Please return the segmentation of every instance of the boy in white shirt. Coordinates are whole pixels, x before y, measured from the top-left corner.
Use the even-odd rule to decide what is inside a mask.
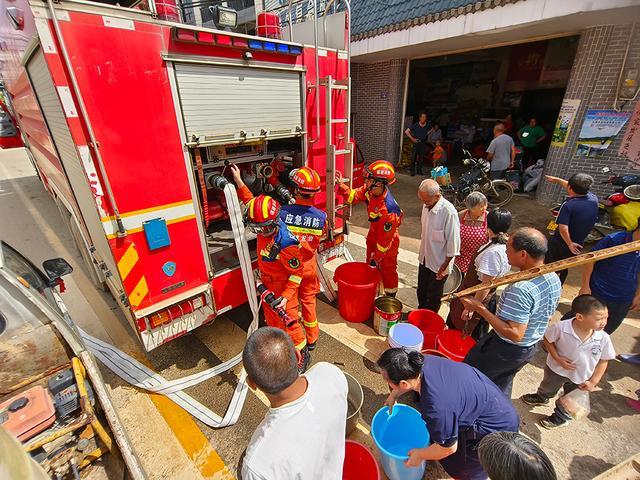
[[[606,371],[608,361],[614,359],[616,354],[609,336],[603,329],[606,325],[608,314],[607,307],[592,295],[578,295],[572,303],[572,310],[575,314],[575,318],[564,320],[549,326],[544,334],[544,344],[548,353],[543,379],[536,393],[523,395],[522,399],[525,403],[535,406],[548,404],[549,400],[555,396],[563,386],[564,395],[577,388],[587,391],[593,391]],[[540,420],[540,425],[548,429],[564,426],[571,420],[571,416],[557,403],[553,414]]]

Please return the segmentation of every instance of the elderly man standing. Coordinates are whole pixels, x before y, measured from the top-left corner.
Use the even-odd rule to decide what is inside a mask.
[[[260,390],[268,399],[270,408],[265,417],[254,433],[247,449],[242,468],[242,480],[270,480],[303,479],[308,480],[341,479],[345,452],[345,436],[348,387],[346,377],[338,367],[325,362],[318,363],[303,375],[299,375],[297,367],[297,353],[292,340],[282,330],[272,327],[263,327],[255,331],[247,340],[242,357],[249,387]]]
[[[504,179],[506,174],[507,169],[513,168],[516,154],[515,146],[512,138],[504,133],[505,129],[504,124],[498,123],[493,128],[494,137],[487,149],[487,159],[490,163],[490,177],[492,180],[497,179]]]
[[[420,184],[418,191],[418,196],[424,205],[421,216],[421,243],[419,253],[418,285],[417,290],[418,308],[431,310],[435,312],[439,311],[445,281],[453,266],[452,260],[460,253],[460,225],[458,213],[455,208],[449,201],[442,197],[438,183],[430,178]]]
[[[511,396],[513,379],[516,374],[534,355],[536,345],[543,337],[550,318],[556,310],[562,289],[558,275],[552,272],[529,280],[520,281],[510,285],[503,292],[498,303],[496,314],[491,313],[482,302],[472,297],[463,297],[459,299],[468,311],[478,312],[493,328],[490,334],[481,338],[469,352],[464,361],[482,372],[494,382],[507,396]],[[532,228],[521,228],[511,235],[507,244],[507,257],[511,266],[524,270],[542,266],[547,249],[547,240],[541,232]]]

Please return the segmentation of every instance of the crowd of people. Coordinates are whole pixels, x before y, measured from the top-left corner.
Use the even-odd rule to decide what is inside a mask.
[[[408,451],[406,466],[417,466],[424,460],[437,460],[452,477],[462,479],[511,478],[553,479],[556,475],[548,458],[534,443],[518,434],[520,421],[511,399],[514,377],[532,359],[540,343],[548,353],[543,378],[536,392],[522,396],[523,403],[534,406],[547,405],[562,390],[565,395],[575,390],[594,391],[615,353],[609,334],[618,327],[629,310],[640,306],[640,253],[634,252],[586,265],[583,270],[582,287],[563,321],[549,325],[560,299],[565,273],[548,273],[507,285],[499,296],[490,288],[451,301],[447,324],[478,340],[462,362],[397,348],[387,349],[376,362],[391,392],[385,403],[391,410],[400,396],[411,391],[418,395],[418,406],[433,442],[427,447]],[[340,478],[344,451],[347,385],[344,376],[335,366],[320,362],[305,373],[319,336],[315,311],[315,272],[310,265],[327,220],[309,201],[319,183],[316,172],[306,167],[294,172],[295,195],[301,199],[295,212],[282,209],[269,197],[253,197],[243,183],[238,168],[232,167],[240,197],[247,206],[246,222],[258,235],[260,278],[281,300],[278,305],[264,306],[267,326],[250,335],[243,356],[250,386],[263,392],[272,406],[251,440],[243,465],[243,479]],[[439,183],[429,178],[421,181],[416,195],[422,204],[417,295],[418,308],[439,312],[445,282],[455,263],[464,274],[462,289],[488,282],[515,270],[527,270],[581,253],[585,237],[596,221],[597,201],[590,190],[594,179],[580,172],[567,180],[547,176],[547,181],[561,185],[569,194],[557,218],[558,227],[550,239],[532,227],[512,229],[512,215],[506,208],[488,209],[488,201],[479,191],[467,196],[465,209],[460,212],[441,194]],[[403,212],[388,186],[395,182],[395,169],[389,162],[380,160],[367,165],[364,186],[351,190],[337,173],[338,192],[349,204],[365,203],[370,224],[366,245],[366,262],[379,270],[386,295],[395,296],[398,288],[397,260]],[[546,429],[567,425],[573,417],[558,400],[553,411],[539,422]],[[640,239],[640,226],[632,233],[610,235],[596,245],[595,250]],[[283,444],[304,430],[305,444],[288,449],[273,449],[273,445]],[[297,321],[283,327],[282,312]],[[301,295],[305,281],[313,295]],[[296,228],[296,216],[300,224],[317,228]],[[496,139],[505,134],[497,127]],[[409,131],[412,136],[430,132]]]
[[[474,143],[474,134],[468,135],[463,144],[478,156],[485,157],[490,164],[490,175],[492,179],[505,179],[507,170],[515,169],[516,153],[516,140],[522,148],[522,170],[536,163],[538,159],[544,158],[544,149],[548,136],[535,117],[531,117],[520,129],[515,130],[512,115],[508,115],[494,125],[492,139],[485,139],[488,145],[483,141],[476,142],[476,148],[472,148]],[[433,167],[448,164],[447,152],[444,147],[445,139],[440,125],[435,122],[430,122],[426,111],[422,110],[418,114],[418,120],[406,129],[404,133],[413,145],[410,158],[410,169],[411,175],[423,175],[423,165],[430,162]]]

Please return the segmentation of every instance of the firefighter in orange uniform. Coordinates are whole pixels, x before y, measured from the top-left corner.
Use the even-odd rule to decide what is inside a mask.
[[[403,213],[388,187],[395,182],[395,169],[388,161],[378,160],[367,166],[365,174],[365,184],[360,188],[353,190],[343,183],[340,174],[336,175],[339,193],[345,197],[348,203],[366,202],[370,225],[366,241],[367,249],[366,256],[367,262],[380,269],[385,292],[386,295],[395,296],[398,286],[397,260],[399,245],[399,237],[398,228],[402,222]]]
[[[305,256],[303,248],[297,239],[280,219],[280,204],[267,195],[254,196],[242,180],[240,171],[235,164],[231,168],[238,191],[239,199],[246,205],[245,221],[251,230],[257,235],[258,267],[262,283],[277,296],[282,297],[281,307],[294,319],[299,319],[298,302],[298,290],[302,279]],[[266,323],[271,326],[283,329],[288,333],[300,355],[300,369],[305,370],[310,360],[305,331],[297,320],[289,329],[284,324],[282,319],[269,307],[265,306],[264,312]]]
[[[304,247],[308,247],[310,251],[309,259],[304,262],[304,270],[298,296],[302,311],[302,321],[306,334],[308,350],[314,351],[319,334],[316,310],[316,296],[320,289],[317,273],[317,266],[315,257],[320,241],[325,233],[327,214],[313,206],[313,196],[321,190],[321,179],[316,171],[306,166],[291,171],[290,178],[294,186],[294,195],[296,199],[296,204],[283,206],[281,212],[281,218],[290,230],[298,239]]]

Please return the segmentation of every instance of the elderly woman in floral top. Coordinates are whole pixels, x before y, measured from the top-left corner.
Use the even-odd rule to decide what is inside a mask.
[[[455,263],[463,274],[467,272],[470,262],[480,247],[486,243],[488,239],[487,234],[487,208],[488,202],[486,197],[480,192],[473,192],[466,197],[465,201],[466,209],[459,212],[460,226],[460,234],[461,242],[460,255],[456,257]]]

